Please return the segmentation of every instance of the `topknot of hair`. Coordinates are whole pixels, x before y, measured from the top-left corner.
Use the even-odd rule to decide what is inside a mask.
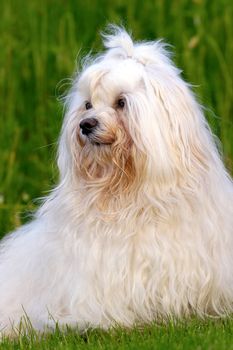
[[[107,54],[108,58],[110,56],[112,57],[117,56],[123,58],[133,58],[134,54],[134,44],[132,40],[130,35],[126,32],[124,28],[113,25],[110,25],[109,27],[108,25],[109,33],[110,34],[104,33],[102,35],[105,48],[110,49]]]

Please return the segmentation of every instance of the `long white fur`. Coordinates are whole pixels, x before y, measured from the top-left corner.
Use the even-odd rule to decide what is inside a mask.
[[[203,317],[207,315],[222,316],[231,314],[233,310],[233,189],[232,181],[224,168],[202,110],[189,87],[181,78],[179,70],[172,64],[164,44],[160,41],[135,43],[123,28],[114,28],[112,35],[103,36],[107,51],[95,59],[86,63],[83,70],[77,77],[67,99],[67,109],[59,144],[58,161],[60,180],[57,186],[39,209],[31,222],[11,234],[1,242],[0,265],[0,327],[3,333],[9,334],[18,326],[25,313],[36,330],[44,330],[58,322],[61,326],[67,324],[82,329],[99,326],[105,328],[118,324],[126,326],[166,320],[170,317],[186,317],[193,314]],[[93,144],[80,132],[79,120],[94,116],[98,119],[101,127],[96,136],[100,145]],[[123,111],[115,108],[115,102],[119,96],[124,98],[127,105]],[[85,112],[85,101],[91,101],[93,108]],[[100,142],[113,139],[110,145],[104,145]]]

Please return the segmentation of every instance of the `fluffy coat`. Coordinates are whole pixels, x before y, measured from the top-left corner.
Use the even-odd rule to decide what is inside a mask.
[[[193,314],[201,316],[211,315],[220,316],[229,315],[233,309],[233,184],[224,167],[201,107],[197,102],[188,84],[183,81],[178,70],[170,60],[165,44],[161,41],[134,43],[128,33],[121,28],[114,28],[112,34],[104,36],[106,51],[95,59],[87,58],[82,71],[78,73],[66,101],[66,113],[59,142],[58,165],[60,172],[60,182],[36,213],[33,220],[8,236],[1,242],[0,259],[0,327],[4,334],[8,334],[19,327],[22,318],[29,318],[33,327],[40,331],[54,327],[56,323],[85,329],[89,327],[131,326],[156,321],[163,321],[171,317],[186,317]],[[99,123],[93,132],[84,135],[80,122],[89,118],[95,118]]]

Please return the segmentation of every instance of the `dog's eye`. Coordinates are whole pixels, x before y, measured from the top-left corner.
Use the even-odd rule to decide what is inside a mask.
[[[117,107],[123,109],[125,106],[125,99],[121,98],[117,101]]]
[[[91,103],[87,101],[85,104],[86,111],[87,110],[88,110],[92,108],[92,104]]]

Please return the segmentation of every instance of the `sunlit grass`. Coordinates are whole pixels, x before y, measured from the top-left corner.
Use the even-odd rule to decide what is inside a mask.
[[[96,350],[101,349],[111,350],[115,349],[136,350],[152,349],[159,350],[183,350],[187,349],[198,350],[233,350],[233,344],[232,340],[233,334],[233,322],[228,320],[223,321],[217,320],[202,321],[194,319],[183,323],[179,322],[175,324],[171,322],[167,325],[156,325],[146,326],[140,329],[136,328],[132,330],[118,328],[108,331],[98,330],[90,330],[83,334],[79,334],[77,330],[68,329],[62,332],[57,328],[55,333],[39,335],[31,330],[28,335],[22,335],[13,340],[5,338],[0,345],[0,349],[8,350],[13,349],[63,349],[69,350],[74,349]]]

